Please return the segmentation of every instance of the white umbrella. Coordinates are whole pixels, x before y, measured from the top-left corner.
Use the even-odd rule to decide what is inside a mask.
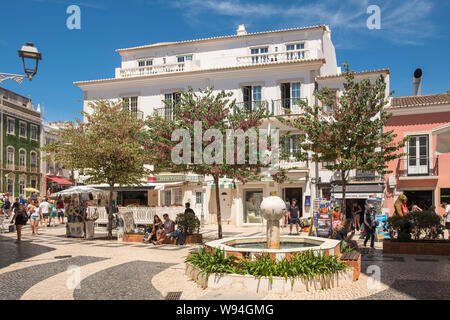
[[[52,194],[51,197],[55,197],[69,195],[77,194],[94,193],[106,193],[107,191],[90,187],[88,186],[76,186],[69,188]]]

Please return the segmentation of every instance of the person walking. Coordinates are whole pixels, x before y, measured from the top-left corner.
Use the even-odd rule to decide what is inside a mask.
[[[444,207],[445,212],[446,213],[442,216],[447,219],[445,219],[445,229],[447,229],[448,234],[448,238],[450,241],[450,204],[449,204],[445,202],[443,203],[442,204],[443,209]]]
[[[365,227],[366,233],[364,243],[365,248],[369,239],[370,239],[371,243],[371,248],[374,249],[374,247],[375,233],[377,224],[374,206],[371,204],[368,205],[368,210],[365,215],[364,223]]]
[[[5,215],[9,217],[11,206],[11,202],[10,204],[9,197],[7,196],[5,196],[3,205],[2,207],[4,215]]]
[[[286,213],[283,218],[283,227],[286,228],[288,226],[289,222],[289,214],[291,206],[289,199],[286,199],[285,202],[286,209]]]
[[[42,214],[40,209],[37,203],[37,201],[33,200],[32,200],[28,213],[30,217],[30,224],[32,231],[32,235],[38,235],[38,231],[39,223],[42,218]]]
[[[24,225],[26,225],[28,218],[27,212],[25,207],[21,202],[18,207],[14,212],[14,217],[13,215],[12,224],[16,225],[17,237],[17,241],[20,242],[21,240],[21,232]]]
[[[292,227],[294,223],[296,225],[296,229],[298,235],[299,233],[300,225],[300,221],[299,219],[300,213],[299,209],[297,205],[297,200],[295,199],[293,199],[290,207],[289,214],[289,225],[290,231],[289,235],[292,235]]]
[[[52,202],[51,200],[50,204],[50,208],[49,221],[48,225],[50,226],[53,220],[53,227],[55,227],[55,224],[57,215],[57,211],[56,207],[53,200]]]
[[[39,209],[44,221],[44,226],[45,224],[48,228],[50,225],[50,221],[48,221],[48,223],[47,225],[47,220],[49,220],[50,217],[50,204],[45,196],[43,200],[39,205]]]
[[[362,212],[362,209],[360,205],[356,201],[353,203],[352,210],[352,214],[354,222],[353,226],[354,230],[358,231],[361,227],[360,221],[361,217],[360,216]]]
[[[64,203],[61,197],[58,198],[56,206],[57,210],[58,223],[60,224],[64,224]]]

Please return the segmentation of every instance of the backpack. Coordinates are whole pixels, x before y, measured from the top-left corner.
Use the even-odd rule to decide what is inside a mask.
[[[29,218],[26,212],[27,211],[22,211],[24,212],[19,213],[16,218],[16,222],[17,221],[21,224],[25,225],[27,222]]]
[[[176,239],[176,245],[184,245],[186,240],[186,234],[184,232],[180,232],[180,233]]]

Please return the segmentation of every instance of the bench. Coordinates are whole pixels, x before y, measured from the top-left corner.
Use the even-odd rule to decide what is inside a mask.
[[[354,272],[353,273],[353,281],[359,280],[358,279],[360,274],[361,268],[361,254],[358,252],[345,252],[347,253],[342,253],[342,254],[339,259],[342,262],[352,267]]]

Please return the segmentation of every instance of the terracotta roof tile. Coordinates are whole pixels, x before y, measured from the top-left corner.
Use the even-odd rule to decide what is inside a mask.
[[[385,69],[373,70],[363,71],[355,72],[355,76],[365,75],[372,74],[379,74],[381,73],[390,74],[390,69],[386,68]],[[340,74],[330,75],[318,76],[317,75],[316,80],[323,80],[327,79],[344,77],[344,73]]]
[[[393,97],[391,100],[390,108],[398,108],[413,107],[424,106],[435,105],[450,104],[450,92],[445,93],[428,95],[415,96],[397,97]]]

